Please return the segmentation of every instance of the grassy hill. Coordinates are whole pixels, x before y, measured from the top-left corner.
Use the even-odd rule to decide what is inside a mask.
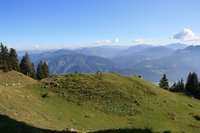
[[[117,129],[121,128],[126,129],[140,129],[146,131],[152,130],[154,132],[161,132],[165,131],[178,132],[198,132],[200,129],[200,121],[194,118],[195,117],[200,116],[200,101],[190,97],[187,97],[181,94],[172,93],[159,88],[152,84],[138,77],[124,76],[111,73],[83,74],[77,74],[59,75],[48,78],[38,82],[23,75],[16,72],[11,72],[7,73],[0,73],[0,130],[6,131],[10,127],[17,127],[21,122],[30,127],[31,131],[44,132],[53,131],[55,130],[60,131],[64,129],[73,127],[81,131],[86,131],[86,129],[90,129],[92,131],[104,130],[108,132],[112,129]],[[24,130],[27,132],[29,128]]]

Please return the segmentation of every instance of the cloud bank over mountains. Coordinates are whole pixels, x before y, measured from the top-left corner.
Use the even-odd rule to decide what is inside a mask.
[[[179,32],[176,33],[169,38],[163,39],[158,40],[150,38],[145,38],[139,37],[141,38],[135,38],[131,40],[121,41],[119,41],[119,38],[117,38],[113,40],[104,40],[96,42],[95,44],[102,45],[111,45],[116,44],[124,46],[125,45],[132,45],[145,44],[156,45],[154,46],[160,45],[164,45],[174,43],[186,43],[191,45],[191,44],[195,45],[199,45],[200,43],[200,37],[189,28],[183,28],[183,30]]]
[[[199,36],[189,28],[183,28],[183,30],[179,32],[176,33],[169,38],[167,39],[155,40],[157,39],[151,39],[137,38],[132,40],[132,44],[134,45],[141,44],[149,44],[157,46],[158,45],[164,45],[174,43],[185,43],[191,45],[200,45],[200,36]]]
[[[106,45],[118,44],[120,42],[119,38],[116,38],[112,40],[107,39],[105,40],[98,41],[94,44],[99,45],[103,45],[101,44]]]
[[[163,38],[159,39],[160,40],[154,38],[150,38],[138,37],[127,40],[124,40],[117,37],[112,39],[108,39],[102,40],[84,42],[72,43],[65,43],[57,45],[52,46],[54,47],[49,46],[46,44],[36,44],[32,49],[53,49],[70,48],[75,49],[73,48],[87,47],[100,46],[104,45],[111,46],[132,46],[142,44],[147,44],[155,46],[165,45],[173,43],[181,43],[191,45],[200,45],[200,36],[194,32],[189,28],[183,28],[183,30],[174,34],[172,32],[172,36],[170,37]],[[30,49],[32,48],[27,48]]]

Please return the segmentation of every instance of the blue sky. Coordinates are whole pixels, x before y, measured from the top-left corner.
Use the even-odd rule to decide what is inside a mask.
[[[151,43],[156,45],[174,42],[181,42],[186,43],[199,44],[200,26],[200,7],[199,9],[200,1],[198,0],[0,0],[1,9],[0,10],[0,41],[9,46],[21,49],[31,48],[35,47],[42,48],[70,47],[104,45],[132,45],[142,43]]]

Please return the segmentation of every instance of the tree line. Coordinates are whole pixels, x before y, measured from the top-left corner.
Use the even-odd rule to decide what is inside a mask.
[[[184,80],[182,79],[177,82],[176,82],[170,87],[169,88],[169,83],[167,78],[166,75],[167,74],[164,74],[159,83],[159,87],[165,89],[166,89],[173,92],[181,92],[186,94],[187,95],[193,96],[198,99],[200,99],[200,82],[196,73],[194,72],[190,72],[188,75],[187,80],[184,84]]]
[[[4,72],[12,71],[13,70],[23,73],[23,74],[28,76],[32,78],[40,80],[49,76],[49,69],[47,63],[45,62],[40,61],[38,64],[37,68],[35,71],[35,67],[33,63],[31,62],[29,54],[26,51],[26,53],[22,58],[20,63],[19,64],[18,57],[16,50],[12,48],[11,47],[9,51],[6,45],[5,47],[1,42],[0,47],[0,70],[2,70]]]

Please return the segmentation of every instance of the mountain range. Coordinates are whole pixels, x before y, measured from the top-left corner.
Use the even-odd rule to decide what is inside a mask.
[[[60,74],[77,72],[82,73],[94,73],[99,71],[104,72],[112,72],[127,75],[139,75],[143,77],[143,78],[152,82],[158,82],[162,76],[162,75],[166,73],[169,81],[175,81],[180,80],[180,78],[186,79],[188,73],[194,71],[200,74],[200,69],[199,71],[200,63],[200,46],[191,46],[184,44],[178,43],[161,46],[154,46],[146,44],[142,44],[128,47],[106,46],[101,46],[80,48],[72,50],[64,49],[48,51],[38,52],[32,52],[30,55],[32,62],[36,65],[40,60],[44,61],[48,63],[51,74]]]

